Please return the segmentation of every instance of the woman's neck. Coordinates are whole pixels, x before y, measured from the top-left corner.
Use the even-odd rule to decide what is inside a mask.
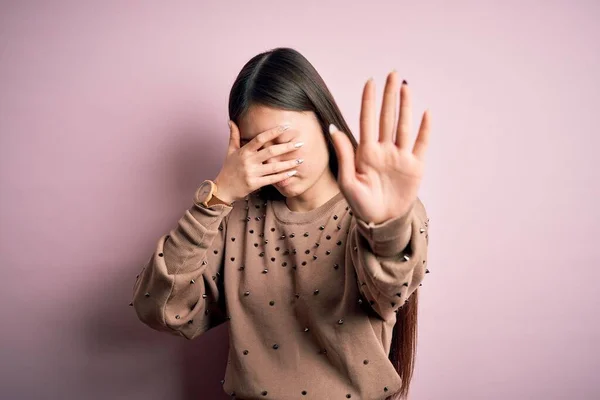
[[[326,170],[313,185],[302,193],[296,196],[286,198],[285,202],[289,210],[297,212],[310,211],[322,205],[340,192],[339,184],[328,167]]]

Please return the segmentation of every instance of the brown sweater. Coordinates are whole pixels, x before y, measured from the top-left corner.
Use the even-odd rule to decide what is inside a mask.
[[[229,321],[230,337],[228,363],[222,383],[225,392],[238,399],[347,399],[374,400],[386,398],[400,389],[401,380],[388,358],[397,311],[419,286],[425,276],[428,239],[428,219],[422,202],[418,199],[406,215],[375,225],[356,218],[341,191],[320,207],[306,212],[293,212],[280,200],[262,201],[255,192],[232,205],[216,204],[207,208],[197,204],[197,190],[192,207],[185,212],[174,229],[159,239],[155,250],[135,281],[132,304],[140,320],[152,328],[191,339],[224,322]]]

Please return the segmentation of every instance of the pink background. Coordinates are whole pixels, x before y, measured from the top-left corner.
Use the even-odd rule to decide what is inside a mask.
[[[360,96],[365,79],[374,75],[380,97],[386,73],[395,67],[413,89],[415,124],[426,107],[432,110],[433,130],[421,195],[431,217],[430,274],[422,287],[418,356],[411,399],[600,399],[600,248],[598,108],[600,104],[599,2],[419,2],[344,2],[235,2],[5,1],[0,4],[0,230],[2,314],[0,392],[1,399],[226,399],[220,385],[226,362],[228,328],[226,323],[192,342],[150,330],[139,322],[129,304],[134,278],[162,234],[171,229],[187,207],[199,182],[218,173],[227,145],[227,96],[235,75],[252,55],[279,45],[300,50],[324,77],[357,137]]]

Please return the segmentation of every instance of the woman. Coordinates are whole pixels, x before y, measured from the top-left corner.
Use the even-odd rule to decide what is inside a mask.
[[[425,111],[414,146],[409,142],[411,103],[406,81],[399,85],[395,70],[387,77],[380,119],[376,127],[374,82],[370,78],[364,88],[360,121],[360,145],[356,142],[330,92],[313,66],[297,50],[278,48],[255,56],[244,66],[233,85],[229,99],[230,141],[224,166],[214,180],[205,180],[194,193],[194,203],[180,219],[176,228],[160,238],[155,251],[136,279],[132,303],[139,317],[147,326],[191,339],[224,322],[230,322],[230,346],[223,386],[226,392],[237,399],[389,399],[407,396],[414,365],[418,289],[427,271],[428,217],[417,195],[423,173],[423,160],[429,137],[429,113]],[[401,91],[399,121],[395,124],[397,92]]]

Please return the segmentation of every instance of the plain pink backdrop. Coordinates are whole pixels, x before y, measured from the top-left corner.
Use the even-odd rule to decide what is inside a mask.
[[[5,1],[0,2],[0,226],[2,325],[0,359],[0,398],[5,399],[226,399],[220,385],[226,362],[228,330],[226,323],[191,342],[151,330],[140,323],[129,303],[135,277],[161,235],[171,229],[187,207],[199,182],[218,173],[227,146],[227,99],[232,82],[244,63],[255,54],[279,46],[293,47],[304,54],[323,76],[357,138],[360,96],[365,80],[374,75],[380,100],[386,73],[395,67],[413,90],[415,126],[426,107],[432,111],[433,129],[421,197],[431,216],[429,274],[421,290],[419,347],[411,400],[600,399],[600,300],[600,220],[598,112],[600,105],[600,5],[595,1],[464,2],[345,1],[325,2]]]

